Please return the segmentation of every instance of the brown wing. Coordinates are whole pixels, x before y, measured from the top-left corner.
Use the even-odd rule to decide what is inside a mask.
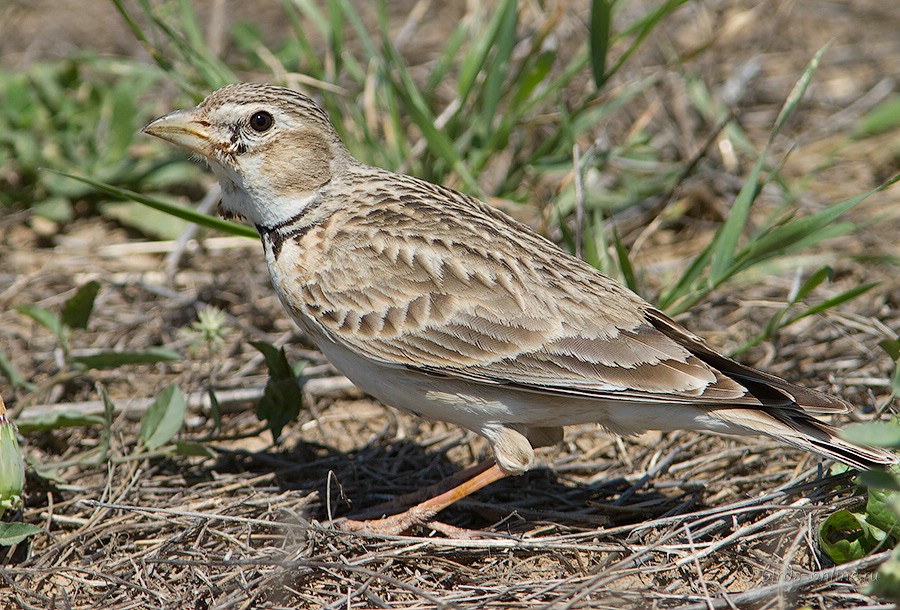
[[[789,406],[793,401],[791,384],[756,373],[708,350],[702,343],[620,285],[484,204],[437,186],[416,181],[404,196],[394,175],[390,191],[364,184],[370,207],[348,206],[299,239],[305,269],[298,290],[303,310],[328,333],[352,349],[386,365],[407,367],[482,383],[514,385],[532,391],[654,402]],[[439,205],[448,198],[459,200],[460,206]]]

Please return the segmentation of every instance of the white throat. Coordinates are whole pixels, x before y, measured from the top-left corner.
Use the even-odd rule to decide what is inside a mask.
[[[275,189],[265,188],[249,188],[238,175],[216,163],[210,163],[212,169],[219,181],[222,189],[222,210],[242,216],[254,226],[271,228],[282,226],[302,215],[304,210],[316,199],[316,191],[302,194],[294,192],[285,195],[277,193]]]

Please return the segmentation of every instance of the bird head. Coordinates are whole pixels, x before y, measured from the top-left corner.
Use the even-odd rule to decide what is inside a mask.
[[[212,93],[196,107],[172,112],[150,122],[142,131],[170,142],[197,154],[207,162],[221,184],[223,196],[220,211],[225,217],[243,217],[258,227],[273,227],[294,216],[315,199],[317,191],[329,183],[351,159],[325,112],[310,97],[286,88],[246,83],[226,86]]]

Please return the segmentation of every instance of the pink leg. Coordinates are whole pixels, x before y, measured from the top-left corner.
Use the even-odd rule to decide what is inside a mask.
[[[392,535],[397,535],[416,525],[425,523],[446,507],[484,487],[507,476],[496,464],[492,465],[461,484],[447,491],[418,504],[401,513],[381,519],[366,520],[362,521],[348,520],[342,522],[337,526],[346,531],[354,531]]]

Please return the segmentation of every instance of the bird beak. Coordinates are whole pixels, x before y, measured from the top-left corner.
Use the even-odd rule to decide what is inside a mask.
[[[140,131],[172,143],[191,151],[209,157],[211,153],[211,139],[208,129],[209,123],[206,119],[205,114],[199,107],[171,112],[150,122]]]

